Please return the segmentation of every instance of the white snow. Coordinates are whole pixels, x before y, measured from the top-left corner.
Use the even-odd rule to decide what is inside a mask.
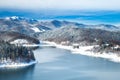
[[[11,64],[8,63],[0,65],[0,68],[16,68],[25,67],[38,63],[36,61],[32,61],[28,63],[9,63]]]
[[[12,16],[11,18],[14,19],[18,19],[20,17],[16,16]]]
[[[28,44],[29,42],[25,39],[17,39],[9,43],[14,44],[19,44],[17,43],[22,44]]]
[[[20,18],[16,16],[11,16],[13,17],[5,17],[6,20],[14,19],[13,20]]]
[[[32,27],[34,28],[30,28],[36,32],[41,32],[41,30],[36,27]]]
[[[14,44],[16,44],[22,46],[20,45],[27,47],[35,47],[40,46],[40,44],[36,44],[32,43],[30,44],[27,40],[23,39],[17,39],[9,43]]]
[[[7,17],[4,19],[9,20],[10,20],[10,17]]]
[[[39,44],[24,44],[21,46],[30,47],[36,47],[41,45]]]
[[[117,45],[113,48],[116,49],[120,48],[119,47],[119,45]]]
[[[54,43],[56,42],[43,41],[41,42],[46,43],[52,46],[56,46],[55,47],[69,50],[74,54],[79,54],[93,57],[96,57],[108,59],[108,60],[116,62],[120,62],[120,58],[117,54],[111,53],[105,53],[99,54],[101,53],[95,53],[90,50],[95,46],[80,46],[79,49],[75,49],[71,46],[65,46],[58,44]],[[97,45],[96,44],[96,46],[97,46]]]

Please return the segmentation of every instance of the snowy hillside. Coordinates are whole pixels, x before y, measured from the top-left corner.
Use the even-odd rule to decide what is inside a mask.
[[[118,26],[111,25],[107,24],[103,24],[93,25],[83,24],[75,22],[63,21],[57,20],[43,21],[32,19],[21,17],[15,16],[11,16],[13,17],[8,17],[0,19],[0,31],[12,31],[17,32],[31,36],[35,36],[33,35],[39,33],[49,30],[52,30],[63,27],[71,27],[86,28],[92,28],[105,30],[112,31],[120,31],[120,27]]]

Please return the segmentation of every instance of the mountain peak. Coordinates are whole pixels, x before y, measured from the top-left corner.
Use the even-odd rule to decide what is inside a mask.
[[[11,17],[7,17],[4,19],[9,20],[24,20],[25,18],[24,17],[12,16]]]

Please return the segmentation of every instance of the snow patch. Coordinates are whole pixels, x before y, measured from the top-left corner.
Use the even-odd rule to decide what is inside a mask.
[[[17,39],[11,42],[9,43],[14,44],[28,44],[29,42],[25,39]]]
[[[0,68],[17,68],[30,66],[37,63],[36,61],[32,61],[28,63],[9,63],[11,64],[8,63],[0,65]]]
[[[9,20],[10,20],[10,17],[7,17],[4,19]]]
[[[39,44],[24,44],[21,46],[30,47],[37,47],[41,45]]]
[[[41,30],[36,27],[32,27],[34,28],[30,28],[36,32],[43,32]]]
[[[12,16],[11,18],[14,19],[18,19],[20,17],[16,16]]]

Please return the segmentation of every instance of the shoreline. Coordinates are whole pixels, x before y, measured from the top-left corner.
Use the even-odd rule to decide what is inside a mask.
[[[33,65],[37,63],[37,61],[32,61],[28,63],[9,63],[11,64],[7,63],[0,65],[0,68],[12,68],[10,69],[15,68],[21,68]]]
[[[95,53],[89,50],[91,49],[95,46],[80,46],[79,49],[75,49],[71,46],[66,46],[59,44],[58,44],[54,42],[46,41],[42,41],[40,42],[45,43],[51,46],[55,46],[57,48],[65,49],[71,51],[72,54],[78,54],[88,56],[94,57],[103,58],[108,60],[114,62],[120,63],[120,58],[117,54],[113,53],[101,53],[103,54],[97,53]]]

